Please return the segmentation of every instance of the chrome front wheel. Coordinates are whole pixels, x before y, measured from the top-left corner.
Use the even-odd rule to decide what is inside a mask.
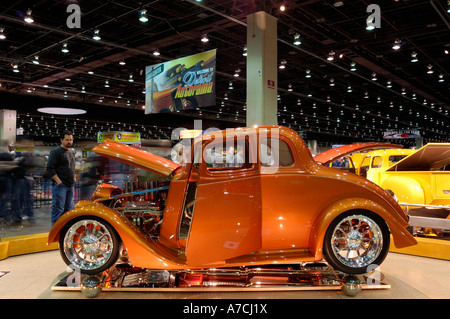
[[[330,264],[335,268],[346,273],[355,274],[368,272],[371,265],[377,266],[383,261],[387,254],[390,242],[389,231],[384,221],[377,215],[370,212],[362,212],[346,213],[336,218],[330,225],[325,236],[324,249],[325,256]]]
[[[120,246],[119,238],[114,229],[109,224],[102,220],[94,217],[88,217],[76,220],[68,224],[63,230],[60,237],[60,251],[65,263],[86,274],[94,274],[99,273],[111,267],[117,260],[119,256]]]

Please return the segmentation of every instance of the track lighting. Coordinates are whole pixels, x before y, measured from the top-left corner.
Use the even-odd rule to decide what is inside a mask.
[[[311,78],[311,71],[308,69],[306,69],[305,74],[306,72],[305,77],[307,78]]]
[[[298,46],[299,45],[301,44],[300,35],[301,34],[295,33],[294,36],[294,40],[293,44]]]
[[[209,39],[205,33],[202,35],[201,41],[205,43],[209,41]]]
[[[100,35],[99,34],[100,30],[99,29],[95,29],[94,32],[93,36],[93,40],[100,41],[101,39]]]
[[[0,27],[0,40],[2,40],[6,39],[6,34],[5,36],[4,30],[5,28],[1,26]]]
[[[397,39],[396,39],[392,48],[392,49],[396,50],[400,49],[401,45],[401,40]]]
[[[34,20],[31,15],[32,11],[31,9],[28,9],[24,18],[24,21],[27,23],[33,23],[34,21]]]
[[[334,51],[330,51],[332,52],[329,52],[329,54],[327,58],[328,61],[333,61],[334,59],[335,52]]]
[[[140,21],[144,23],[148,22],[147,11],[146,9],[142,9],[140,12],[139,22]]]
[[[63,45],[61,51],[64,53],[68,53],[69,51],[68,47],[68,43],[67,42],[63,43]]]

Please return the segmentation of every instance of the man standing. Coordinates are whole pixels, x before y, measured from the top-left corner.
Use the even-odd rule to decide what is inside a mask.
[[[61,141],[61,145],[52,150],[50,153],[47,165],[47,171],[53,180],[52,185],[52,202],[51,219],[53,225],[61,215],[73,208],[74,185],[75,181],[75,155],[70,149],[73,144],[73,133],[69,131],[64,131],[60,139]]]

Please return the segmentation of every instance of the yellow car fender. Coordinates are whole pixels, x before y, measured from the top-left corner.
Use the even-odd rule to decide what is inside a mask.
[[[389,190],[393,192],[397,198],[399,203],[408,203],[421,204],[425,203],[426,195],[424,190],[422,186],[417,179],[405,176],[390,176],[381,183],[381,187],[386,190]]]

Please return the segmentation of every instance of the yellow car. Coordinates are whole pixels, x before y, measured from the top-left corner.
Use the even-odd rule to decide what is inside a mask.
[[[346,152],[339,149],[333,149],[333,157],[320,154],[313,158],[325,165],[329,165],[339,157],[346,155],[354,173],[364,177],[378,185],[396,197],[399,203],[405,203],[426,206],[424,205],[450,206],[450,143],[430,143],[417,150],[394,148],[386,149],[391,146],[371,144],[370,148],[384,148],[364,153],[359,151],[371,149],[363,144],[353,144],[350,153],[350,145],[345,145]]]

